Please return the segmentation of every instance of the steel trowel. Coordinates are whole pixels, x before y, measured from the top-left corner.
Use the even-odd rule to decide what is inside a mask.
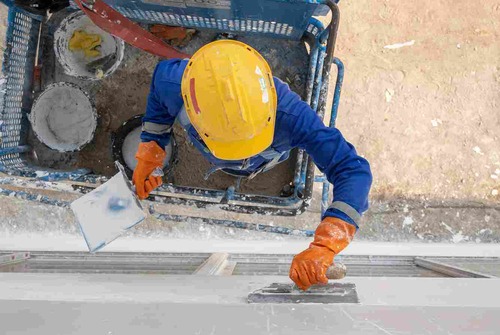
[[[324,304],[337,303],[359,303],[358,297],[355,284],[351,283],[337,282],[330,282],[325,285],[314,285],[305,291],[301,290],[294,283],[274,283],[261,289],[255,291],[249,294],[247,299],[249,303],[320,303]],[[347,270],[346,266],[341,263],[336,263],[328,269],[326,275],[328,279],[337,280],[344,278],[346,274]]]

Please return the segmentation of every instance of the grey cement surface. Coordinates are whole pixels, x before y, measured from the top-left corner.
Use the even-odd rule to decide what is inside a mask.
[[[190,334],[336,334],[390,335],[417,334],[487,334],[496,335],[500,325],[499,308],[441,307],[396,307],[334,306],[255,305],[223,306],[158,303],[149,304],[123,303],[85,303],[18,301],[0,302],[0,321],[4,334],[49,334],[54,335],[81,334]]]
[[[128,303],[132,302],[144,304],[155,303],[172,303],[230,305],[247,305],[246,299],[249,293],[275,283],[291,283],[289,278],[282,276],[213,276],[179,275],[90,274],[42,273],[0,273],[0,301],[26,300],[25,301]],[[500,308],[500,279],[414,278],[384,278],[352,277],[338,282],[356,283],[360,304],[364,306],[392,306],[477,307]]]
[[[152,334],[261,334],[496,334],[500,326],[500,300],[496,289],[499,284],[499,280],[449,279],[409,281],[398,279],[358,279],[356,281],[362,304],[321,305],[311,304],[285,304],[281,305],[259,304],[246,304],[245,299],[247,293],[253,289],[282,278],[268,277],[143,276],[62,275],[52,274],[37,275],[15,274],[0,274],[0,326],[4,334],[134,334],[139,332]],[[410,305],[406,299],[411,296],[421,296]]]

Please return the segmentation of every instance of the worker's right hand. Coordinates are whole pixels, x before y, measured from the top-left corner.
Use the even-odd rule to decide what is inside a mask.
[[[136,188],[136,192],[140,200],[141,199],[146,199],[152,191],[162,184],[162,177],[160,176],[155,177],[151,175],[157,167],[162,168],[166,155],[165,151],[154,141],[144,142],[140,143],[136,154],[136,158],[138,161],[137,165],[134,171],[132,180]]]
[[[333,264],[334,256],[348,246],[356,232],[356,227],[340,219],[332,217],[326,217],[316,229],[314,240],[307,249],[295,256],[292,262],[289,275],[299,288],[306,291],[310,286],[317,284],[324,284],[328,283],[326,273],[329,267]]]

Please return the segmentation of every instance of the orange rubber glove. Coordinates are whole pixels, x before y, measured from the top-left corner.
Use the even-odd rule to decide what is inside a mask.
[[[165,151],[154,141],[144,142],[140,143],[136,155],[138,162],[133,174],[133,182],[136,187],[136,193],[140,199],[146,199],[153,190],[162,184],[162,177],[151,176],[152,172],[158,167],[162,168],[166,155]]]
[[[356,231],[356,227],[340,219],[331,217],[326,217],[316,229],[314,240],[306,250],[296,255],[293,260],[290,270],[290,277],[300,289],[307,290],[311,285],[320,284],[328,284],[328,279],[326,276],[326,271],[333,263],[334,256],[344,249],[351,241]]]

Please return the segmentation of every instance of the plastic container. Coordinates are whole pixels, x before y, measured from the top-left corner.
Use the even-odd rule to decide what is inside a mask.
[[[133,172],[137,164],[137,160],[135,157],[140,141],[141,143],[140,135],[142,131],[142,120],[143,114],[140,114],[133,117],[128,120],[114,133],[112,145],[113,158],[118,161],[123,165],[128,176],[131,177]],[[165,175],[167,174],[169,169],[172,167],[175,156],[175,141],[173,133],[171,136],[171,140],[168,146],[164,148],[166,153],[166,158],[164,162],[163,169]]]
[[[118,68],[122,61],[124,56],[124,42],[99,28],[82,12],[78,11],[71,14],[63,20],[57,29],[54,34],[54,50],[56,57],[67,75],[90,80],[98,80],[110,75]],[[101,36],[102,40],[101,44],[98,48],[100,55],[95,57],[86,57],[83,51],[73,51],[69,49],[69,43],[75,31],[82,30],[89,34],[97,34]],[[91,65],[98,63],[101,58],[103,60],[99,65],[93,66]]]
[[[74,84],[61,82],[50,85],[46,88],[34,102],[29,118],[34,132],[40,141],[52,149],[62,152],[78,151],[92,140],[97,126],[97,115],[95,107],[88,94]]]

